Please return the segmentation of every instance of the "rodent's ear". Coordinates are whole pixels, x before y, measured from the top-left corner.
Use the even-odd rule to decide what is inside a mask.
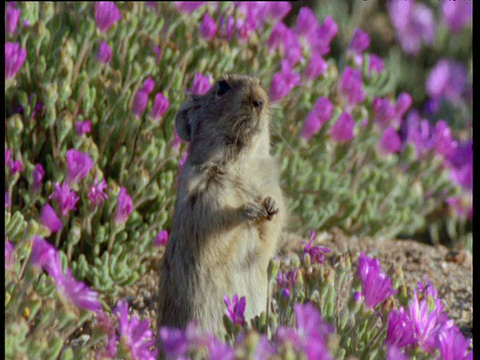
[[[192,99],[188,99],[180,108],[176,115],[175,122],[175,128],[178,135],[182,140],[189,142],[191,141],[192,131],[192,116],[193,112],[197,107],[195,101]]]

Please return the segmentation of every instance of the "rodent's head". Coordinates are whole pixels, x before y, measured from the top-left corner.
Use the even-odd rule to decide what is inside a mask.
[[[195,157],[197,162],[209,160],[227,155],[235,155],[246,149],[261,151],[269,149],[269,119],[270,115],[268,95],[261,86],[258,79],[248,76],[231,74],[221,77],[206,95],[191,95],[178,111],[175,121],[175,128],[180,138],[191,143],[190,156]]]

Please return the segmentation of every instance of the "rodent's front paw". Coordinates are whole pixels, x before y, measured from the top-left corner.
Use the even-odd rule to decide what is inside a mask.
[[[273,216],[280,211],[277,204],[273,198],[269,196],[268,196],[264,199],[263,203],[264,207],[266,210],[267,214],[267,218],[269,221],[272,220]]]
[[[244,210],[246,215],[248,219],[253,220],[257,220],[261,218],[266,218],[269,216],[267,210],[263,204],[257,203],[255,202],[245,203]]]

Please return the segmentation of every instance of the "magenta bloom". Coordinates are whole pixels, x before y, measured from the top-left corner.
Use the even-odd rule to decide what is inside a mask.
[[[235,21],[233,16],[229,15],[228,17],[223,16],[221,17],[219,22],[218,33],[220,37],[225,38],[229,42],[233,34],[233,32],[235,28]]]
[[[466,339],[456,326],[452,326],[444,329],[439,333],[437,341],[437,346],[440,351],[442,360],[465,360],[472,359],[473,355],[473,352],[467,353],[469,347],[472,339]]]
[[[447,1],[442,3],[441,11],[443,20],[447,25],[452,33],[457,33],[465,27],[469,23],[472,16],[472,7],[473,1]]]
[[[109,63],[112,57],[112,50],[108,44],[108,43],[102,40],[100,40],[96,55],[96,58],[100,63],[107,64]]]
[[[5,44],[5,79],[6,81],[10,80],[14,78],[18,72],[20,68],[25,62],[27,53],[25,49],[21,48],[20,44],[7,42]]]
[[[213,80],[211,76],[204,76],[204,75],[200,73],[196,73],[194,76],[193,83],[191,91],[193,94],[202,95],[206,94],[212,87],[212,82]]]
[[[146,108],[148,101],[148,97],[155,85],[155,81],[150,77],[145,80],[142,88],[137,92],[134,101],[132,108],[132,112],[138,117],[142,116]]]
[[[398,126],[399,124],[396,117],[396,111],[394,106],[390,102],[388,98],[380,98],[378,97],[373,100],[374,121],[383,128],[393,124],[393,125]]]
[[[114,2],[95,2],[95,18],[96,24],[99,29],[101,33],[107,32],[117,21],[121,19],[121,14]]]
[[[232,303],[227,295],[224,296],[224,301],[227,307],[226,313],[227,317],[231,320],[234,325],[237,324],[244,326],[246,323],[244,313],[246,304],[246,300],[244,296],[242,296],[239,301],[237,293],[232,296]]]
[[[414,291],[414,298],[409,303],[409,313],[413,328],[413,334],[415,339],[415,343],[425,351],[430,352],[434,351],[436,344],[436,338],[439,328],[437,321],[439,314],[435,311],[429,311],[427,301],[424,299],[419,303],[416,291]]]
[[[282,71],[274,74],[270,90],[270,98],[272,103],[276,102],[282,99],[289,94],[294,87],[300,85],[301,81],[300,75],[294,72],[286,60],[282,60]]]
[[[54,268],[56,265],[56,261],[58,250],[54,246],[44,239],[38,236],[35,236],[32,241],[32,249],[29,261],[32,266],[36,266],[41,268],[52,274],[55,273]]]
[[[17,172],[20,173],[24,171],[23,164],[21,160],[14,161],[12,160],[10,164],[10,168],[12,175],[15,175]]]
[[[70,210],[76,210],[76,203],[78,202],[79,198],[74,191],[71,190],[67,183],[63,183],[62,185],[56,183],[54,184],[55,190],[50,196],[49,199],[52,200],[56,200],[58,205],[58,209],[62,217],[67,216]]]
[[[97,177],[94,181],[94,184],[89,187],[88,193],[88,197],[91,202],[92,206],[92,211],[96,206],[100,206],[104,201],[108,199],[108,195],[104,192],[108,187],[106,182],[104,178],[99,184]]]
[[[209,357],[207,357],[211,360],[235,360],[235,355],[234,351],[230,345],[217,338],[213,338],[208,345],[209,353]]]
[[[5,241],[5,270],[7,270],[11,265],[13,261],[13,259],[11,258],[14,247],[12,242],[10,241]]]
[[[279,22],[274,28],[267,42],[268,47],[270,52],[274,52],[277,48],[283,56],[284,55],[282,63],[284,62],[288,63],[291,68],[302,58],[302,47],[298,39],[297,35],[294,31],[290,29],[281,22]]]
[[[308,7],[304,6],[299,11],[296,23],[294,30],[297,36],[301,38],[309,39],[315,36],[315,32],[318,30],[319,26],[317,19],[313,11]]]
[[[362,78],[362,74],[360,70],[355,70],[347,66],[344,70],[340,83],[339,88],[339,94],[346,99],[349,110],[356,106],[355,105],[364,101],[366,97],[366,93],[363,89]]]
[[[327,16],[324,21],[321,27],[316,30],[314,35],[310,37],[309,41],[312,53],[316,53],[319,55],[324,55],[330,53],[330,44],[331,42],[338,32],[338,27],[335,21],[329,16]]]
[[[397,132],[393,126],[389,126],[384,132],[379,144],[380,149],[383,153],[388,154],[400,152],[402,144],[400,136]]]
[[[168,241],[168,239],[169,235],[167,230],[161,230],[155,238],[154,241],[154,246],[159,247],[165,246]]]
[[[468,76],[466,68],[462,63],[447,59],[441,59],[430,72],[426,81],[426,89],[428,94],[433,98],[446,98],[452,101],[456,101],[460,99],[467,87]]]
[[[435,126],[434,135],[435,143],[434,148],[436,153],[443,155],[446,158],[448,158],[455,153],[457,146],[458,148],[458,143],[454,140],[453,135],[449,126],[447,122],[443,120],[439,120]]]
[[[38,191],[40,187],[42,182],[45,175],[45,171],[42,165],[41,164],[37,164],[34,169],[32,174],[33,182],[33,187],[34,191]]]
[[[114,220],[117,224],[124,223],[125,223],[129,216],[133,210],[133,205],[131,197],[128,194],[125,188],[121,186],[120,192],[118,197],[117,208],[117,209]]]
[[[16,8],[14,2],[9,2],[7,6],[6,11],[5,18],[6,16],[5,25],[6,33],[10,33],[10,34],[15,32],[17,27],[21,12],[21,10]]]
[[[376,74],[380,74],[383,71],[384,67],[384,63],[382,59],[378,56],[374,54],[369,54],[369,74],[370,74],[374,71],[378,73]]]
[[[381,272],[381,268],[377,259],[372,259],[368,257],[362,251],[358,263],[358,271],[357,273],[361,280],[362,286],[362,293],[365,298],[365,305],[369,308],[373,309],[385,300],[390,296],[396,294],[398,290],[393,290],[391,280],[385,273]]]
[[[71,149],[66,152],[66,159],[68,172],[67,177],[67,183],[71,184],[75,184],[81,181],[85,177],[94,166],[94,161],[86,154],[82,152],[78,151],[74,149]]]
[[[297,276],[297,274],[299,270],[300,269],[295,267],[293,271],[288,271],[287,273],[283,273],[279,272],[276,278],[276,280],[280,288],[282,288],[282,296],[286,298],[288,298],[290,295],[291,288],[296,286]]]
[[[406,353],[401,351],[397,346],[393,345],[387,345],[386,360],[409,360],[409,358],[407,354]]]
[[[156,94],[151,112],[151,116],[153,120],[154,121],[158,121],[160,118],[165,112],[169,106],[169,102],[167,98],[164,97],[162,93],[160,93],[160,92]]]
[[[291,4],[289,2],[285,2],[281,1],[283,2],[269,2],[268,5],[266,15],[266,20],[271,23],[274,24],[280,21],[290,12],[291,8]]]
[[[63,225],[61,220],[59,219],[54,210],[49,204],[45,204],[42,208],[40,217],[43,224],[53,233],[59,231],[62,227]]]
[[[130,321],[129,318],[128,303],[119,300],[117,304],[117,310],[114,312],[118,319],[119,327],[120,343],[128,345],[132,359],[137,360],[156,360],[157,356],[156,351],[151,351],[150,348],[155,345],[155,339],[153,331],[149,327],[149,323],[148,319],[141,321],[134,315],[132,315]]]
[[[333,332],[333,327],[324,322],[318,310],[310,303],[302,304],[298,303],[294,305],[294,311],[296,315],[296,331],[290,327],[281,326],[278,328],[276,336],[282,341],[292,343],[296,349],[301,350],[307,355],[307,359],[323,359],[328,360],[333,358],[328,349],[327,344],[327,336]]]
[[[81,136],[83,135],[91,132],[91,121],[87,120],[85,121],[80,121],[76,122],[76,130],[77,134]]]
[[[385,341],[386,345],[394,345],[399,348],[403,348],[411,344],[415,344],[415,339],[413,333],[413,325],[408,315],[405,311],[403,307],[398,310],[392,310],[388,317],[388,324],[387,333]]]
[[[396,117],[400,120],[402,119],[405,114],[412,104],[413,100],[411,95],[405,92],[401,92],[397,98],[397,99],[395,107]]]
[[[354,121],[350,114],[343,112],[339,117],[336,123],[329,129],[328,133],[333,141],[339,142],[343,142],[350,141],[354,136],[353,130],[355,125]]]
[[[406,143],[410,143],[414,145],[416,150],[417,157],[421,158],[432,149],[434,145],[434,141],[432,135],[432,130],[428,120],[422,119],[416,111],[411,111],[407,117],[403,127],[405,134],[406,139]]]
[[[204,4],[204,2],[186,1],[182,2],[174,2],[175,7],[178,11],[186,14],[190,14]]]
[[[177,358],[179,358],[184,355],[187,351],[189,347],[189,343],[185,332],[180,329],[167,327],[161,327],[159,331],[159,335],[162,341],[162,349],[168,354]]]
[[[204,15],[202,22],[200,26],[200,37],[208,41],[212,40],[214,38],[217,31],[217,26],[214,19],[210,16],[208,12]]]
[[[79,308],[97,312],[102,308],[102,306],[98,299],[98,293],[90,289],[87,285],[80,281],[77,281],[72,275],[70,269],[69,268],[64,276],[58,276],[55,280],[59,291],[70,301]],[[60,259],[57,253],[56,260],[58,263],[58,268],[61,270]]]
[[[353,36],[348,48],[350,51],[356,54],[361,54],[369,47],[370,43],[370,38],[367,32],[363,31],[362,29],[356,28]]]
[[[435,37],[435,20],[431,9],[425,5],[417,3],[413,0],[409,1],[394,1],[388,2],[387,7],[391,20],[401,46],[404,51],[408,54],[417,55],[423,42],[428,45],[432,45]]]
[[[328,67],[328,64],[320,55],[316,54],[312,54],[312,55],[307,65],[303,74],[306,79],[309,80],[314,80],[319,76],[323,74],[324,74]]]
[[[313,242],[315,238],[315,231],[313,231],[312,230],[310,239],[308,243],[304,242],[304,249],[302,257],[303,262],[306,255],[307,254],[311,255],[310,256],[312,264],[313,263],[323,264],[325,260],[325,253],[329,253],[330,251],[331,250],[326,247],[318,246],[313,246]]]
[[[272,31],[268,40],[267,39],[267,43],[270,53],[274,51],[278,48],[283,54],[285,50],[285,39],[291,36],[292,30],[287,27],[283,22],[278,22],[272,30]]]
[[[312,111],[308,114],[302,130],[300,136],[307,141],[315,134],[320,130],[324,123],[328,121],[331,117],[333,112],[333,105],[328,98],[324,97],[320,97],[316,102]]]

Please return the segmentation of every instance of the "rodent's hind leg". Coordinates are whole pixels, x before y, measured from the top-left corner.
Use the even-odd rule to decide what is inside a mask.
[[[269,196],[268,196],[264,199],[263,204],[263,205],[267,212],[267,218],[269,221],[272,220],[273,216],[279,211],[279,208],[277,204],[273,198]]]

